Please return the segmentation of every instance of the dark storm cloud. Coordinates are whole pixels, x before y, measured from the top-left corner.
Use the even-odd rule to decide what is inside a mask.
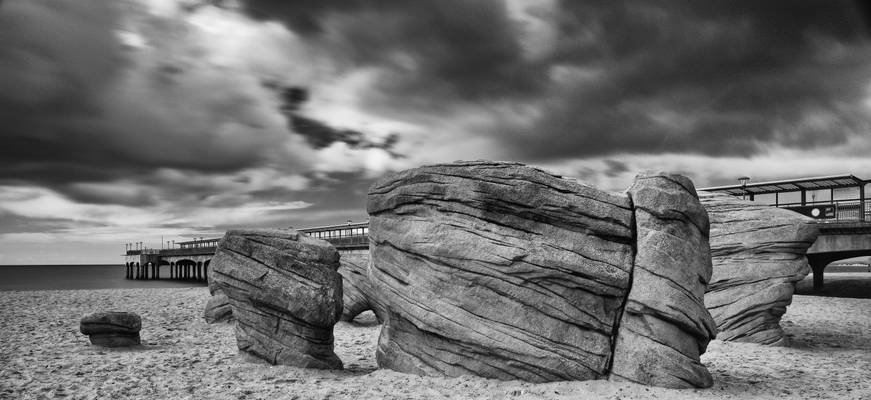
[[[0,234],[11,233],[34,233],[58,231],[81,224],[81,221],[77,221],[73,219],[55,218],[35,218],[27,217],[4,211],[0,211]]]
[[[526,27],[512,18],[503,2],[312,1],[291,3],[247,0],[245,9],[257,18],[278,20],[351,68],[376,66],[389,72],[367,96],[368,108],[400,114],[448,114],[450,107],[485,108],[505,102],[536,107],[540,111],[518,126],[517,121],[497,122],[488,134],[503,144],[510,156],[531,161],[626,152],[652,153],[665,151],[721,155],[748,155],[774,144],[797,148],[836,144],[867,130],[868,113],[863,103],[870,78],[867,7],[850,1],[741,1],[719,2],[680,1],[563,1],[557,9],[543,14],[557,29],[554,46],[545,57],[525,57],[521,40]],[[563,82],[553,77],[562,70],[567,76]]]
[[[250,0],[242,2],[251,16],[264,19],[277,19],[327,52],[348,68],[375,66],[391,69],[390,76],[379,83],[382,90],[399,97],[396,105],[410,102],[429,107],[438,106],[442,98],[485,99],[496,97],[513,97],[537,92],[545,82],[541,64],[525,61],[518,37],[520,26],[509,18],[505,2],[492,0],[476,1],[448,0],[423,2],[396,0],[342,0],[277,2],[266,0]]]
[[[272,118],[268,113],[278,114],[277,100],[242,73],[205,61],[206,51],[182,20],[149,15],[139,3],[92,0],[64,2],[34,0],[6,2],[0,8],[0,166],[0,184],[46,186],[77,202],[97,204],[154,205],[160,192],[173,184],[154,180],[156,170],[167,169],[218,176],[264,165],[270,157],[280,159],[285,168],[295,165],[292,157],[281,158],[284,137],[294,134],[284,126],[264,127],[263,121]],[[153,185],[150,191],[143,187],[113,191],[95,185],[135,180]],[[127,29],[135,29],[145,36],[144,46],[121,42],[119,32],[133,33]],[[186,188],[207,193],[215,188]],[[164,193],[164,197],[178,197],[177,193]]]
[[[397,158],[402,156],[392,152],[399,139],[397,134],[390,134],[383,140],[377,143],[367,139],[365,134],[359,131],[350,129],[337,129],[322,121],[305,116],[300,110],[309,97],[308,90],[300,87],[289,87],[281,91],[282,104],[281,108],[284,113],[293,132],[303,136],[314,149],[323,149],[337,142],[346,143],[350,148],[357,149],[376,148],[386,150],[392,157]]]
[[[651,153],[667,151],[723,155],[751,155],[770,143],[802,148],[843,142],[848,136],[866,128],[867,113],[862,103],[867,94],[865,86],[870,77],[866,22],[852,2],[687,2],[609,2],[599,3],[565,2],[560,27],[565,36],[590,28],[597,40],[581,43],[563,39],[557,59],[570,65],[595,68],[601,73],[596,82],[577,86],[559,102],[548,103],[535,126],[547,139],[521,134],[510,135],[510,139],[540,158],[599,154],[620,151]],[[832,123],[813,125],[803,120],[817,113]]]

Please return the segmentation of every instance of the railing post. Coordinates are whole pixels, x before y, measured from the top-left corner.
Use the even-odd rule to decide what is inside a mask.
[[[864,221],[866,220],[865,215],[865,184],[864,182],[859,185],[859,196],[860,200],[859,205],[859,215],[860,213],[859,219],[860,221]]]

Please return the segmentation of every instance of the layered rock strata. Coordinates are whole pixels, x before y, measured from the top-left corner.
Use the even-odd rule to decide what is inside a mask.
[[[383,314],[382,307],[377,304],[375,298],[372,293],[372,286],[368,276],[369,252],[360,252],[358,253],[346,253],[340,254],[340,266],[338,271],[342,277],[343,287],[343,309],[341,320],[346,321],[351,321],[361,313],[365,311],[372,310],[375,314],[379,322],[383,322]]]
[[[707,284],[711,277],[711,261],[708,241],[709,231],[708,215],[697,199],[692,182],[684,176],[648,173],[637,176],[634,183],[628,190],[635,212],[637,243],[631,286],[618,331],[611,378],[644,384],[677,388],[708,387],[713,383],[710,373],[699,361],[709,342],[717,333],[715,324],[705,307],[703,298]]]
[[[108,312],[100,312],[84,316],[80,321],[80,332],[89,336],[89,340],[93,345],[97,345],[105,347],[123,347],[139,345],[140,343],[141,317],[137,314],[130,312],[119,312],[112,311]]]
[[[218,289],[211,293],[212,295],[207,302],[204,311],[204,318],[207,323],[213,323],[231,321],[232,319],[232,309],[229,302],[229,298],[222,290]]]
[[[661,299],[632,282],[636,248],[635,210],[629,195],[609,193],[520,164],[479,161],[426,166],[385,177],[370,188],[367,207],[370,217],[370,276],[376,298],[384,307],[385,320],[376,354],[380,366],[408,373],[455,376],[469,374],[498,379],[518,379],[535,382],[607,378],[613,362],[625,362],[627,357],[614,359],[614,344],[621,329],[633,330],[623,335],[623,355],[666,355],[668,363],[651,372],[668,376],[662,379],[645,378],[621,363],[621,376],[640,382],[678,387],[710,385],[710,378],[699,371],[698,357],[710,336],[707,311],[699,305],[680,316],[668,307],[701,304],[699,282],[688,283],[682,277],[711,274],[706,245],[699,244],[706,237],[692,219],[675,224],[650,217],[645,231],[662,231],[644,244],[647,278],[666,299]],[[691,203],[674,205],[674,213],[703,211],[693,195],[675,197]],[[668,260],[654,252],[657,239],[683,252]],[[662,239],[665,234],[694,241],[684,246],[678,240]],[[671,342],[668,336],[676,335],[687,343]],[[689,251],[693,243],[702,247],[696,252]],[[680,383],[670,376],[689,377]],[[632,308],[624,314],[627,297]],[[663,283],[662,277],[678,279]]]
[[[818,237],[818,230],[811,219],[794,212],[749,201],[723,194],[700,192],[699,196],[710,217],[711,225],[711,235],[710,242],[713,266],[713,276],[705,296],[705,304],[716,322],[719,330],[718,339],[776,345],[784,343],[784,334],[779,323],[792,299],[796,282],[802,280],[810,271],[805,253]]]
[[[340,317],[342,309],[342,280],[337,272],[340,257],[334,247],[325,241],[308,237],[291,230],[230,230],[220,241],[211,265],[210,284],[227,295],[236,323],[236,336],[239,349],[259,357],[271,363],[321,369],[342,369],[342,363],[333,350],[333,327]]]

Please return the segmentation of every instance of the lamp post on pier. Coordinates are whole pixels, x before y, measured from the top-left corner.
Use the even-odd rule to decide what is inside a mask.
[[[746,187],[749,182],[752,178],[745,176],[743,176],[738,178],[739,183],[740,182],[742,189],[742,200],[746,200]]]

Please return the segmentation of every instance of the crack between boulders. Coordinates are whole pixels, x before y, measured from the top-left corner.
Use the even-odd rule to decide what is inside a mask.
[[[621,306],[616,314],[612,330],[610,345],[611,352],[606,367],[603,371],[603,376],[610,376],[612,373],[618,336],[623,316],[626,311],[626,308],[633,285],[635,265],[637,256],[638,246],[638,231],[635,204],[631,192],[626,191],[626,194],[629,200],[630,206],[632,211],[630,223],[630,228],[632,236],[631,257],[631,268],[629,272],[628,285]]]

